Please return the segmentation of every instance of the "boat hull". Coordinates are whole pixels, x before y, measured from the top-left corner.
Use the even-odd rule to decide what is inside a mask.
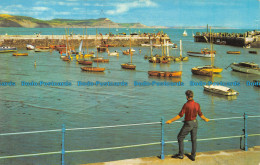
[[[121,68],[126,69],[135,70],[136,69],[136,65],[130,64],[121,64]]]
[[[227,51],[227,54],[240,54],[242,52],[238,51]]]
[[[13,53],[13,56],[28,56],[28,53]]]
[[[199,57],[203,57],[210,58],[212,57],[210,56],[215,57],[215,54],[210,55],[212,54],[206,54],[199,52],[193,52],[189,51],[186,53],[190,56]]]
[[[17,48],[13,47],[8,47],[2,46],[4,47],[0,47],[0,53],[12,52],[16,52],[17,50]]]
[[[93,62],[92,61],[80,60],[79,59],[78,63],[84,65],[92,65]]]
[[[148,71],[148,75],[150,76],[165,77],[181,77],[182,76],[182,72],[180,71]]]
[[[229,66],[233,69],[232,70],[244,73],[253,74],[255,74],[260,75],[260,69],[258,68],[259,69],[254,69],[246,67],[242,67],[238,65],[240,64],[234,63],[233,63]]]
[[[227,87],[218,85],[214,86],[216,85],[205,85],[204,88],[204,90],[210,92],[222,95],[229,96],[237,95],[240,94],[236,91]]]
[[[105,68],[95,67],[81,67],[82,72],[83,71],[94,72],[104,72],[105,70]]]
[[[92,62],[104,62],[102,63],[106,62],[109,62],[109,59],[105,59],[97,58],[92,60],[94,61]]]

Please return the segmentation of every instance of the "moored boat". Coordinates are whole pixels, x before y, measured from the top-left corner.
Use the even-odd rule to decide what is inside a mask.
[[[257,51],[249,51],[249,53],[253,54],[257,54]]]
[[[191,72],[194,74],[205,76],[212,76],[214,74],[218,74],[222,72],[223,70],[223,69],[218,67],[209,65],[204,65],[206,66],[198,66],[191,69]]]
[[[78,60],[78,63],[84,65],[92,65],[93,62],[88,60]]]
[[[98,57],[91,60],[94,62],[109,62],[109,59],[105,59],[101,57]]]
[[[107,49],[107,47],[105,46],[98,46],[97,49],[98,52],[105,52]]]
[[[207,57],[208,58],[215,57],[216,51],[210,51],[209,49],[205,48],[200,50],[202,51],[200,52],[195,52],[189,51],[186,53],[190,56],[199,57]]]
[[[253,80],[254,86],[256,87],[260,87],[260,80]]]
[[[184,30],[183,35],[183,36],[187,36],[188,35],[186,30]]]
[[[28,56],[28,53],[13,53],[13,56]]]
[[[205,91],[208,91],[214,93],[228,96],[237,95],[240,93],[238,92],[237,91],[227,87],[219,85],[205,85],[204,88]]]
[[[128,50],[123,51],[124,56],[125,55],[129,55],[130,53],[130,49],[126,49]],[[132,55],[135,51],[132,47],[131,49],[131,53]]]
[[[148,75],[150,76],[165,77],[181,77],[182,75],[182,71],[148,71]]]
[[[4,46],[0,47],[0,53],[11,52],[16,52],[17,50],[17,48],[15,47]]]
[[[136,69],[136,65],[129,63],[123,63],[125,64],[121,64],[121,66],[123,69],[127,69],[134,70]]]
[[[260,75],[260,69],[258,64],[251,62],[242,62],[238,63],[234,63],[230,64],[230,66],[232,69],[232,70],[245,73],[254,74]]]
[[[238,51],[227,51],[227,54],[240,54],[242,52]]]
[[[82,72],[83,71],[96,72],[104,72],[105,70],[105,68],[95,67],[81,67]]]
[[[34,50],[35,48],[33,45],[27,44],[26,47],[27,50]]]
[[[175,62],[184,61],[188,61],[188,57],[183,57],[182,54],[182,40],[180,40],[180,56],[175,58],[174,59]]]
[[[119,56],[119,52],[118,51],[110,52],[108,49],[108,56]]]

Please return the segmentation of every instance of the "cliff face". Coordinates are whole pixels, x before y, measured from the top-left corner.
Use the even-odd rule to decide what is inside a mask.
[[[79,28],[88,27],[92,27],[115,28],[137,28],[135,27],[142,28],[147,28],[148,26],[143,25],[139,23],[116,23],[107,18],[92,19],[84,20],[63,19],[58,19],[48,20],[48,21],[36,19],[31,17],[21,16],[14,16],[6,14],[0,14],[0,27],[15,27],[36,28],[49,28],[54,27],[52,28],[70,27]]]

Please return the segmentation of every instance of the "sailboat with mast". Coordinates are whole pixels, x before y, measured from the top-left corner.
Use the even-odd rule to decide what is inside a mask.
[[[136,68],[136,64],[135,66],[132,62],[132,56],[133,54],[131,50],[131,34],[129,39],[130,43],[130,47],[129,45],[130,49],[129,47],[129,53],[131,58],[131,62],[129,63],[125,63],[121,64],[121,68],[126,69],[135,70]]]
[[[183,33],[183,36],[187,36],[188,35],[186,29],[185,29]]]
[[[210,50],[211,54],[211,65],[199,66],[192,68],[191,71],[193,74],[205,76],[213,76],[213,74],[220,74],[223,70],[224,69],[214,66],[214,62],[213,51],[212,52],[213,48],[213,44],[211,38],[211,28],[210,30],[210,38],[211,52]]]
[[[99,67],[98,66],[98,60],[97,62],[97,67],[81,67],[82,72],[83,71],[94,72],[104,72],[105,70],[105,68]],[[97,59],[98,57],[98,49],[97,51]]]
[[[182,54],[182,48],[183,50],[182,44],[182,40],[180,40],[180,57],[175,58],[174,60],[175,62],[182,61],[188,61],[188,57],[183,57]]]

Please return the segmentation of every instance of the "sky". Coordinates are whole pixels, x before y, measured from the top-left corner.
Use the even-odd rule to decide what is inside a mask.
[[[260,0],[7,0],[0,0],[0,14],[4,14],[28,16],[31,17],[44,20],[49,20],[57,18],[70,19],[87,19],[108,18],[114,22],[119,23],[136,23],[138,22],[148,26],[165,26],[172,27],[176,26],[180,27],[193,26],[205,26],[209,23],[209,26],[215,26],[237,28],[249,28],[256,29],[260,28]]]

